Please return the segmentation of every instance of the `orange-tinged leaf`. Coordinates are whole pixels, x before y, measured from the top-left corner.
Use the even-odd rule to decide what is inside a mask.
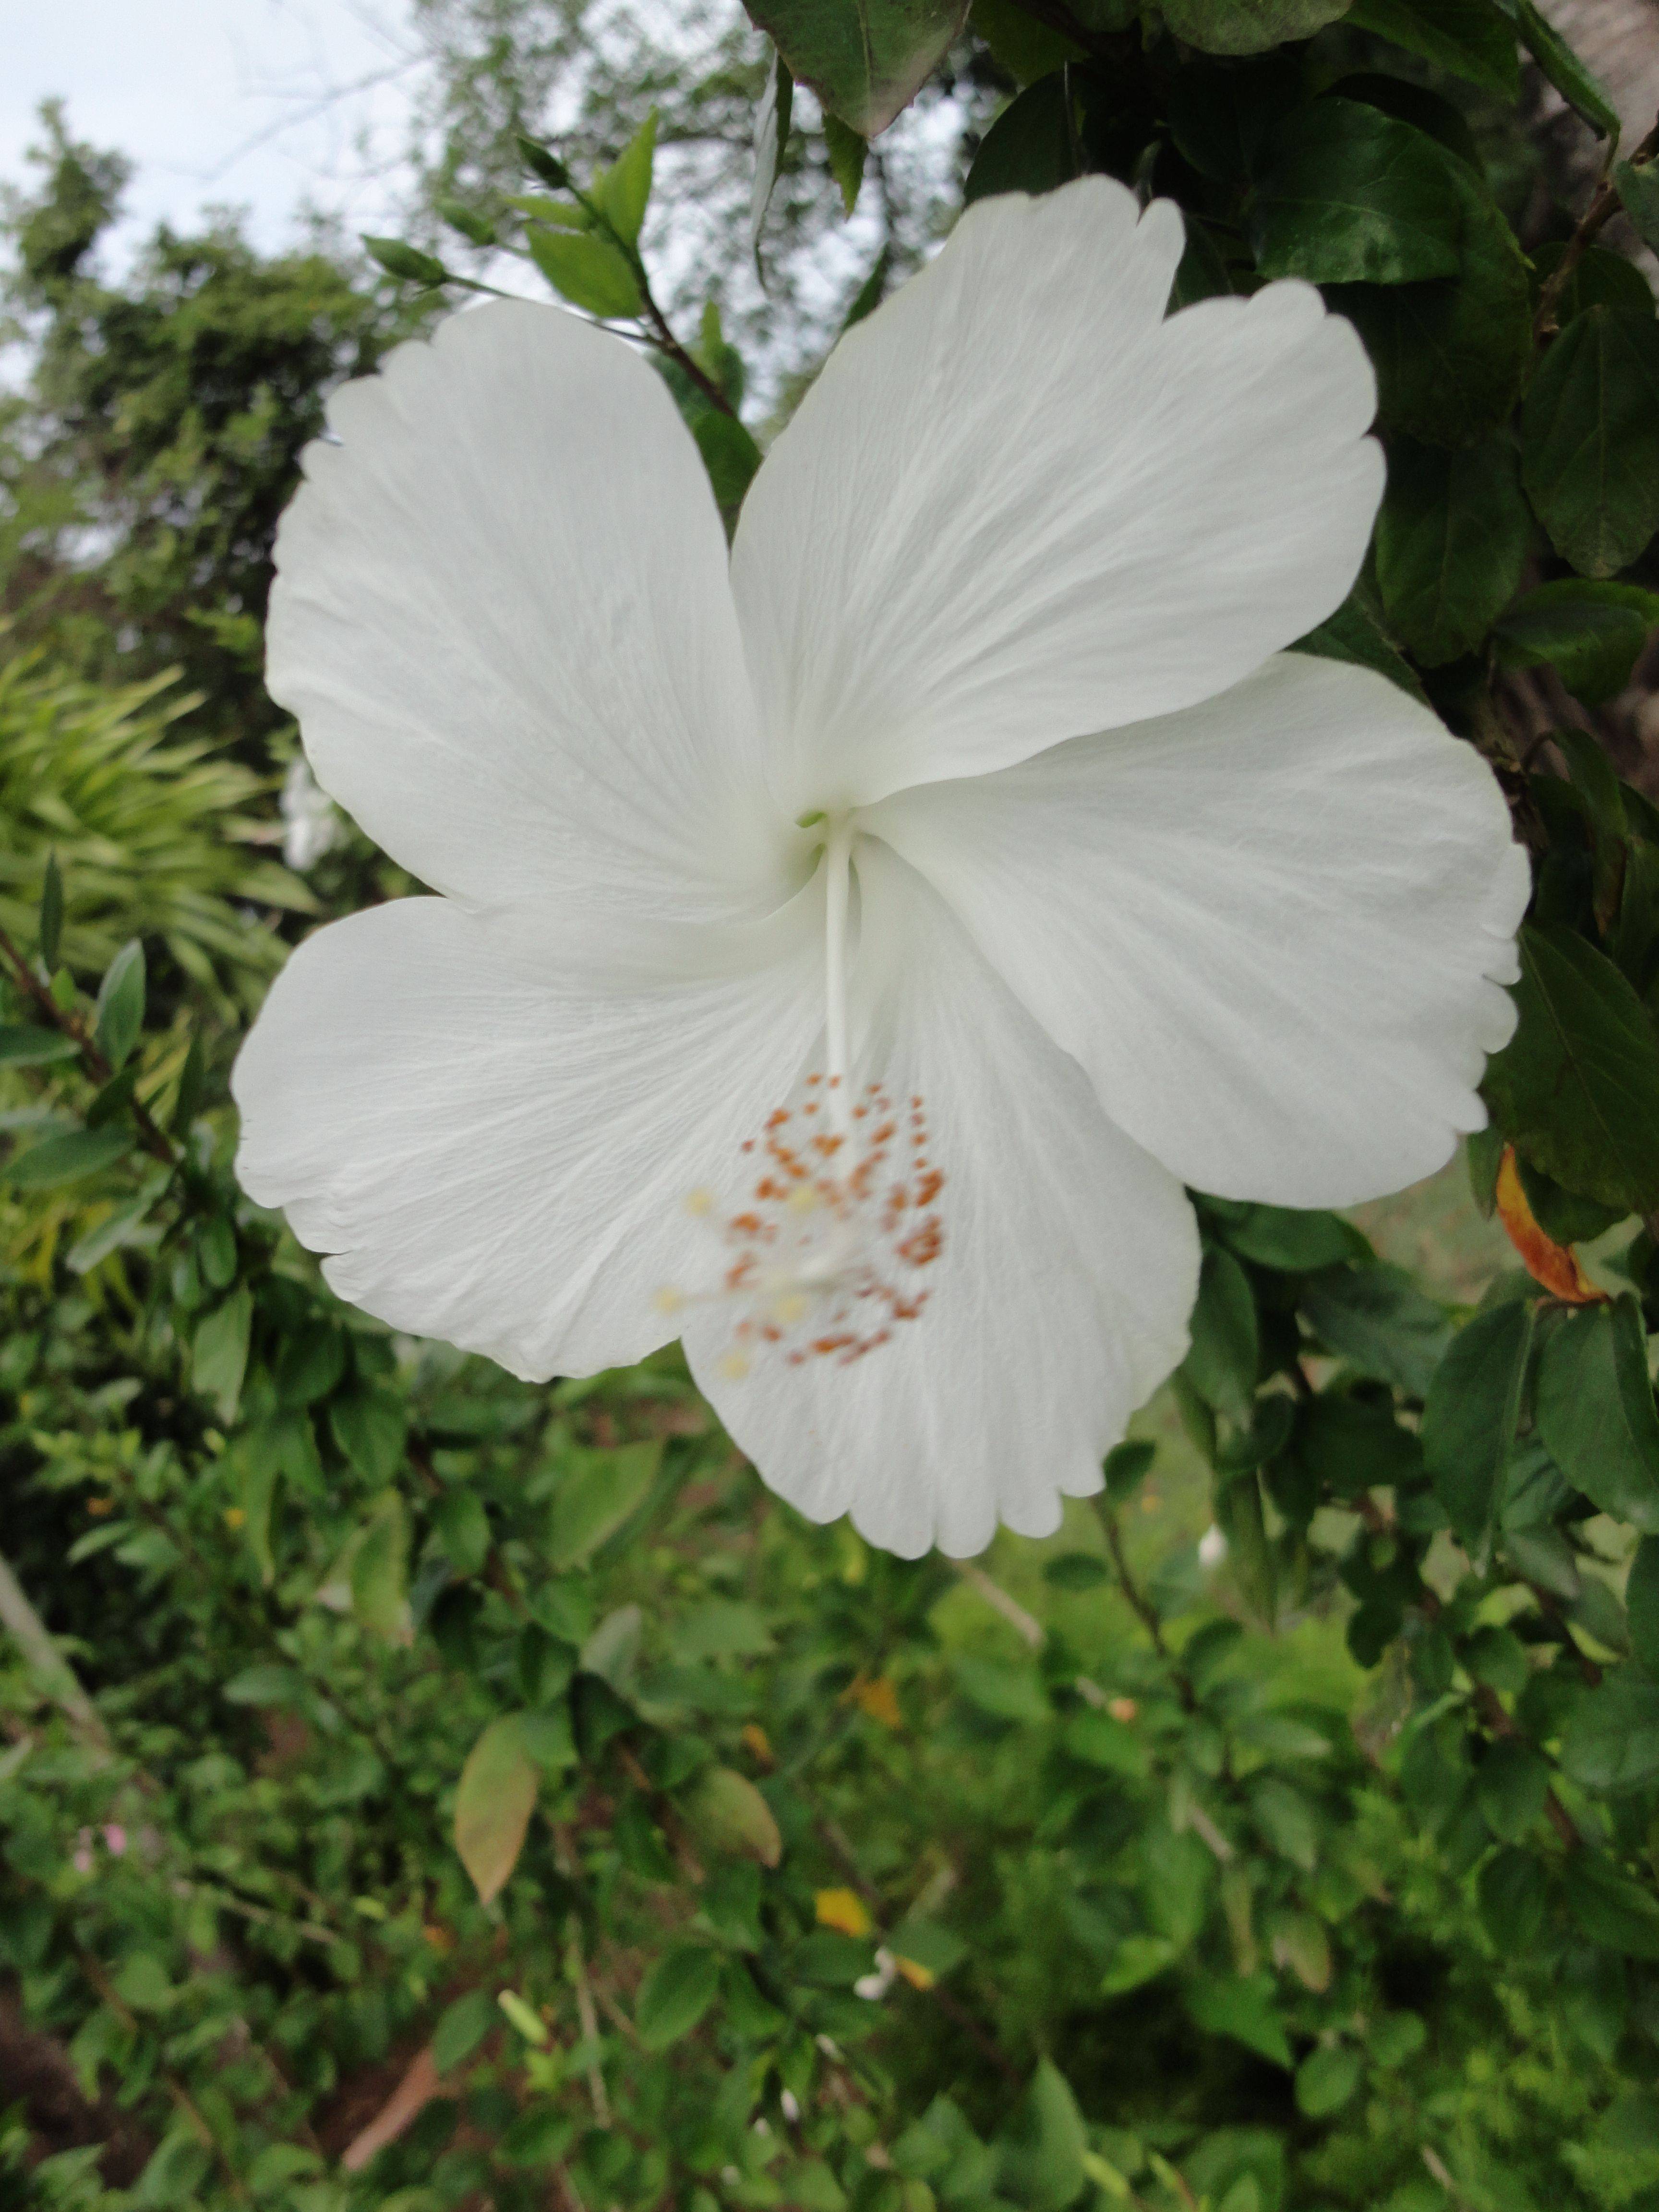
[[[1589,1279],[1572,1248],[1555,1243],[1536,1222],[1527,1199],[1512,1146],[1504,1148],[1496,1183],[1496,1209],[1510,1239],[1533,1278],[1559,1299],[1574,1304],[1604,1303],[1607,1296]]]
[[[740,1733],[740,1740],[759,1763],[769,1768],[775,1764],[775,1755],[767,1734],[758,1723],[751,1722],[745,1724]]]
[[[538,1770],[526,1745],[518,1716],[507,1716],[488,1724],[463,1766],[458,1790],[454,1822],[454,1845],[483,1904],[492,1902],[509,1879],[523,1846],[538,1792]]]
[[[895,1686],[891,1679],[884,1675],[874,1678],[858,1677],[843,1694],[867,1716],[896,1732],[902,1726],[902,1720]]]
[[[857,1939],[869,1935],[872,1923],[869,1912],[858,1894],[848,1887],[821,1890],[815,1894],[815,1914],[819,1923]]]

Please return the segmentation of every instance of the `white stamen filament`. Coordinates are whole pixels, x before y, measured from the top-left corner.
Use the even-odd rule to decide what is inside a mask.
[[[848,1076],[846,942],[849,897],[850,851],[854,831],[851,817],[842,817],[832,830],[826,849],[826,1031],[828,1113],[834,1133],[850,1144],[854,1134]]]

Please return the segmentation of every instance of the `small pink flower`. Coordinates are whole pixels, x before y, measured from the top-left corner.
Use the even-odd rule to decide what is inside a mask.
[[[124,1826],[112,1822],[105,1825],[101,1832],[105,1844],[112,1856],[118,1857],[125,1854],[128,1847],[128,1838]]]

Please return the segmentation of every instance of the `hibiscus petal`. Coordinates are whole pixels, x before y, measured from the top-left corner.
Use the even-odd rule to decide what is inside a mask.
[[[1355,332],[1303,283],[1273,283],[1250,299],[1210,300],[1162,319],[1184,233],[1174,205],[1155,202],[1142,217],[1121,185],[1093,177],[1036,200],[1003,194],[970,208],[933,264],[845,337],[750,486],[734,547],[732,576],[783,812],[867,802],[908,784],[1004,767],[1060,740],[1182,708],[1218,693],[1326,617],[1346,596],[1363,556],[1384,478],[1381,450],[1364,435],[1376,406],[1374,378]]]
[[[1474,1085],[1515,1021],[1503,984],[1517,974],[1513,938],[1528,896],[1529,872],[1495,780],[1480,757],[1381,676],[1341,664],[1289,653],[1205,706],[1114,733],[1079,739],[995,776],[927,786],[885,801],[870,820],[954,905],[982,949],[1052,1036],[1088,1070],[1106,1113],[1188,1184],[1220,1195],[1306,1206],[1348,1204],[1402,1188],[1443,1164],[1462,1133],[1486,1121]]]
[[[792,1367],[765,1346],[740,1376],[733,1372],[730,1316],[717,1305],[697,1310],[684,1335],[696,1378],[769,1484],[814,1521],[848,1512],[870,1540],[907,1557],[936,1544],[957,1557],[982,1549],[1000,1519],[1021,1534],[1043,1536],[1059,1526],[1061,1495],[1086,1495],[1100,1487],[1100,1462],[1130,1415],[1183,1355],[1199,1261],[1194,1218],[1175,1179],[1104,1118],[1079,1067],[1055,1048],[981,957],[942,901],[892,853],[867,840],[856,851],[862,917],[851,991],[858,1051],[854,1085],[881,1079],[895,1096],[926,1099],[929,1156],[947,1178],[939,1204],[945,1239],[920,1316],[895,1325],[890,1340],[848,1364],[823,1356]]]
[[[550,306],[493,303],[450,318],[431,342],[400,346],[376,375],[347,385],[328,410],[335,439],[307,449],[304,483],[280,529],[268,635],[270,690],[297,714],[317,781],[423,883],[483,906],[535,900],[598,932],[610,917],[734,912],[754,892],[772,903],[785,831],[765,800],[755,714],[729,587],[725,539],[700,458],[660,378],[620,341]]]
[[[655,1295],[700,1262],[704,1231],[683,1202],[732,1159],[769,1106],[785,1094],[822,1019],[823,896],[817,885],[756,930],[699,935],[703,972],[678,977],[551,972],[544,945],[514,921],[470,915],[447,899],[412,898],[370,909],[318,931],[298,949],[276,981],[237,1061],[231,1087],[243,1119],[237,1176],[256,1202],[283,1210],[337,1293],[395,1327],[483,1352],[527,1380],[634,1362],[678,1332]]]

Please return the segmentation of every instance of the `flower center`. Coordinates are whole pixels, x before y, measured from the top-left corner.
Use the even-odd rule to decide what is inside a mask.
[[[846,1365],[886,1344],[899,1324],[919,1318],[930,1296],[927,1273],[944,1250],[944,1228],[938,1200],[946,1178],[929,1158],[926,1107],[920,1094],[896,1108],[884,1085],[872,1081],[855,1095],[849,1080],[847,956],[852,821],[846,817],[834,824],[826,846],[825,1072],[811,1073],[790,1102],[779,1106],[741,1149],[754,1176],[731,1212],[721,1214],[709,1190],[693,1192],[687,1205],[710,1222],[724,1251],[719,1286],[696,1294],[665,1291],[659,1299],[665,1312],[715,1301],[734,1309],[732,1343],[720,1364],[731,1380],[745,1376],[757,1355],[771,1352],[793,1366],[819,1358]]]

